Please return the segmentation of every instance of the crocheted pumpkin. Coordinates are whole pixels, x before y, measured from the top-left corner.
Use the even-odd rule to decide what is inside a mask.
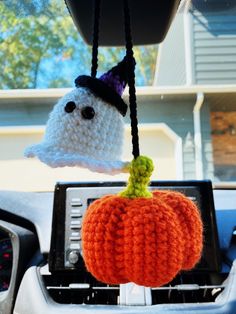
[[[179,271],[193,268],[200,258],[202,249],[202,224],[199,211],[195,204],[181,193],[170,191],[155,191],[151,193],[146,188],[153,169],[152,161],[146,157],[140,156],[133,160],[130,166],[130,175],[128,187],[118,195],[108,195],[92,203],[86,212],[83,222],[82,233],[83,257],[88,271],[100,281],[112,284],[118,284],[130,282],[145,286],[153,287],[165,284],[172,280]]]

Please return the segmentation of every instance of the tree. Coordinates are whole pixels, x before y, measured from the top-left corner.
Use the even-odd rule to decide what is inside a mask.
[[[65,15],[66,9],[62,10],[62,8],[57,1],[50,1],[45,12],[38,15],[23,15],[17,16],[17,14],[3,3],[0,4],[0,14],[2,18],[0,29],[0,41],[1,45],[0,54],[0,64],[2,76],[0,83],[0,88],[36,88],[38,85],[38,80],[40,76],[48,75],[51,71],[53,77],[54,68],[57,60],[61,60],[65,56],[68,58],[72,57],[75,52],[75,43],[77,39],[77,35],[71,22],[69,15]],[[87,48],[84,45],[80,45],[81,49]],[[45,64],[50,69],[46,72]]]
[[[140,46],[134,47],[134,54],[136,61],[136,81],[137,85],[152,85],[153,80],[155,71],[157,54],[157,45],[150,45],[146,46]],[[99,69],[101,73],[105,71],[121,60],[125,54],[125,50],[122,48],[99,48]]]
[[[0,31],[0,89],[6,89],[52,87],[65,87],[72,86],[74,78],[83,73],[89,74],[90,68],[91,48],[85,44],[75,28],[71,19],[63,2],[55,0],[48,1],[44,0],[44,7],[42,6],[38,9],[33,5],[34,1],[29,5],[28,2],[13,0],[9,6],[9,0],[4,0],[0,2],[0,14],[1,18]],[[146,85],[151,84],[155,68],[155,63],[157,50],[156,46],[138,47],[134,49],[137,60],[137,83]],[[123,58],[124,54],[124,50],[120,48],[99,48],[99,74],[113,66]]]

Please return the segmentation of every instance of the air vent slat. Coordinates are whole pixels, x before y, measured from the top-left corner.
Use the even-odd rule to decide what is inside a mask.
[[[169,291],[170,290],[187,291],[191,291],[203,289],[213,289],[218,288],[223,289],[226,287],[223,285],[206,285],[200,286],[196,284],[182,284],[174,286],[173,286],[152,288],[152,290],[159,290],[157,291],[165,290]]]
[[[67,304],[96,304],[119,305],[120,299],[120,287],[117,285],[109,285],[99,282],[84,270],[81,269],[80,277],[63,273],[55,275],[48,274],[42,275],[46,289],[51,297],[55,302]],[[228,274],[210,273],[198,273],[198,274],[189,272],[178,276],[168,285],[161,287],[151,288],[151,305],[160,304],[189,303],[197,303],[214,302],[217,296],[224,290],[225,286],[223,282],[227,275]]]

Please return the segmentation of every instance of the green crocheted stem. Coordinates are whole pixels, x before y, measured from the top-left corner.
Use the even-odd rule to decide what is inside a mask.
[[[132,198],[143,197],[150,198],[152,197],[152,193],[148,191],[148,183],[149,185],[151,175],[154,169],[154,167],[153,163],[151,159],[145,156],[138,156],[137,158],[132,160],[129,167],[130,176],[128,182],[128,184],[125,190],[119,193],[120,196],[129,198],[134,199]]]

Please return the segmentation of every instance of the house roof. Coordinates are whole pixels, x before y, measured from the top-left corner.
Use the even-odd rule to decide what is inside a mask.
[[[185,100],[191,100],[191,103],[195,101],[197,93],[203,93],[206,99],[211,103],[214,108],[214,111],[218,111],[222,110],[226,111],[231,110],[235,110],[236,98],[236,84],[234,85],[203,85],[159,87],[155,86],[151,86],[137,87],[136,90],[138,99],[140,103],[152,101],[159,103],[164,100],[168,101],[184,99]],[[41,105],[50,106],[55,103],[58,99],[72,89],[65,88],[63,89],[40,89],[4,90],[0,90],[0,106],[5,106],[6,104],[23,105]],[[126,88],[124,95],[125,100],[128,101],[128,91]]]

